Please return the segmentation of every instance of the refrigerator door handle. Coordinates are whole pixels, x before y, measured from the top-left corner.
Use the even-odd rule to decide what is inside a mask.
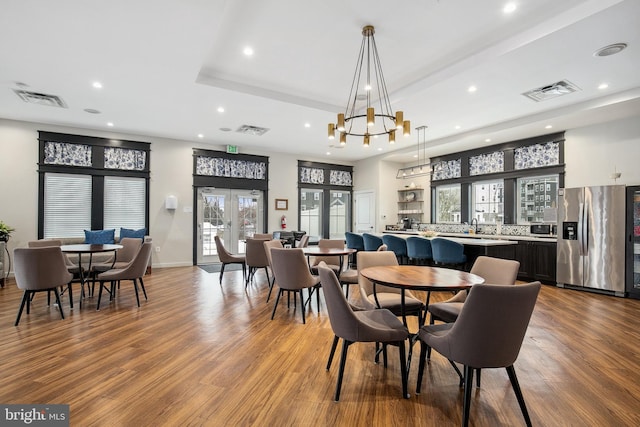
[[[580,255],[583,256],[587,253],[586,252],[584,237],[584,228],[585,222],[584,213],[585,207],[583,203],[580,203],[579,206],[578,231],[577,229],[578,237],[577,235],[580,251]]]

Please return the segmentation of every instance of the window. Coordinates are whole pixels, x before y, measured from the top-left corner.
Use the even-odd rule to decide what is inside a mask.
[[[349,230],[350,206],[351,206],[350,193],[341,191],[330,191],[330,195],[329,226],[329,239],[345,239],[345,232]]]
[[[519,198],[517,201],[517,224],[527,224],[535,222],[551,221],[545,218],[545,209],[555,209],[557,206],[557,190],[559,186],[559,175],[549,175],[547,176],[527,177],[519,178],[517,182]],[[536,192],[535,196],[531,193]]]
[[[300,229],[306,231],[309,236],[321,236],[323,212],[322,205],[322,190],[308,189],[301,189],[300,218]]]
[[[457,184],[452,185],[436,186],[436,195],[435,206],[437,222],[440,223],[459,223],[461,220],[461,186]]]
[[[44,238],[69,237],[84,237],[84,229],[91,229],[91,204],[86,202],[92,200],[92,179],[90,175],[59,174],[55,173],[46,173],[44,179]]]
[[[472,190],[471,219],[475,218],[481,224],[493,224],[503,221],[504,211],[503,205],[504,197],[504,183],[501,179],[497,181],[485,181],[472,184]]]
[[[104,180],[104,206],[103,213],[104,217],[103,224],[103,229],[115,229],[117,237],[121,228],[140,229],[145,227],[146,182],[144,178],[114,177],[107,176]]]
[[[298,161],[299,209],[299,229],[305,232],[311,237],[338,239],[344,239],[346,231],[351,231],[351,217],[352,177],[353,168],[349,166],[303,161]]]
[[[121,227],[135,229],[148,228],[149,156],[150,144],[146,143],[39,131],[39,177],[38,238],[84,238],[84,230],[113,229],[118,233]]]

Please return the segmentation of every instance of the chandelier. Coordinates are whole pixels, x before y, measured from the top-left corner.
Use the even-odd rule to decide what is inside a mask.
[[[365,147],[369,146],[371,137],[376,137],[382,135],[388,135],[389,144],[395,143],[396,131],[401,132],[406,136],[410,136],[410,120],[404,120],[402,111],[393,112],[391,106],[374,37],[375,30],[373,26],[367,25],[362,30],[363,37],[349,96],[345,112],[337,114],[337,123],[328,123],[328,136],[330,140],[334,140],[338,130],[340,144],[345,146],[347,135],[363,137],[363,143]]]

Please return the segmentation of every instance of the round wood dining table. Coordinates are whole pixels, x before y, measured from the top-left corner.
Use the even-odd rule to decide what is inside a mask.
[[[405,290],[412,290],[425,291],[428,295],[432,291],[451,291],[466,290],[476,284],[480,284],[484,282],[483,278],[477,275],[463,271],[438,267],[406,265],[394,265],[390,266],[380,266],[370,267],[360,270],[361,275],[373,282],[374,296],[379,307],[375,291],[376,284],[397,288],[401,290],[401,309],[403,320],[406,326],[406,318],[404,313],[405,301]],[[428,298],[426,304],[426,309],[428,309]]]
[[[340,271],[344,270],[343,269],[344,256],[350,255],[356,252],[356,249],[350,248],[330,248],[315,246],[310,246],[302,248],[304,253],[307,256],[308,260],[310,256],[340,256]]]
[[[467,290],[474,285],[484,283],[484,279],[477,275],[463,271],[438,267],[406,265],[394,265],[392,266],[378,266],[362,269],[359,273],[373,283],[374,296],[377,306],[379,306],[375,291],[377,284],[401,289],[401,313],[405,327],[407,326],[405,311],[405,290],[415,290],[428,292],[425,307],[425,315],[421,317],[425,320],[429,302],[430,291],[446,291]],[[407,373],[410,368],[413,349],[413,345],[417,339],[417,333],[410,333],[410,343],[407,358]]]
[[[70,244],[60,246],[62,253],[74,253],[78,255],[78,263],[81,287],[81,291],[79,303],[82,308],[82,300],[84,296],[84,286],[87,282],[88,276],[87,278],[83,272],[82,263],[82,254],[89,254],[89,261],[87,269],[87,274],[91,274],[92,255],[95,253],[114,252],[114,253],[118,250],[123,248],[123,246],[119,244]],[[72,295],[70,295],[70,300],[72,299]],[[115,264],[115,257],[114,262]]]

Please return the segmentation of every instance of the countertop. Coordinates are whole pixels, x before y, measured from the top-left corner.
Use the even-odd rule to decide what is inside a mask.
[[[437,237],[443,237],[461,244],[469,246],[481,246],[485,247],[492,246],[497,246],[516,245],[519,243],[515,240],[497,239],[489,239],[470,237],[467,235],[462,235],[465,237],[458,237],[441,234]],[[395,234],[399,236],[405,238],[414,235],[418,236],[418,232],[396,232],[388,231],[383,234]]]
[[[478,240],[497,240],[502,241],[507,240],[516,241],[532,241],[556,243],[557,241],[557,236],[552,236],[520,235],[505,235],[485,234],[479,233],[475,234],[461,233],[443,233],[438,233],[438,237],[459,238]],[[396,234],[402,236],[409,236],[413,235],[416,236],[420,234],[416,231],[396,231],[390,230],[388,231],[384,231],[383,234]]]

